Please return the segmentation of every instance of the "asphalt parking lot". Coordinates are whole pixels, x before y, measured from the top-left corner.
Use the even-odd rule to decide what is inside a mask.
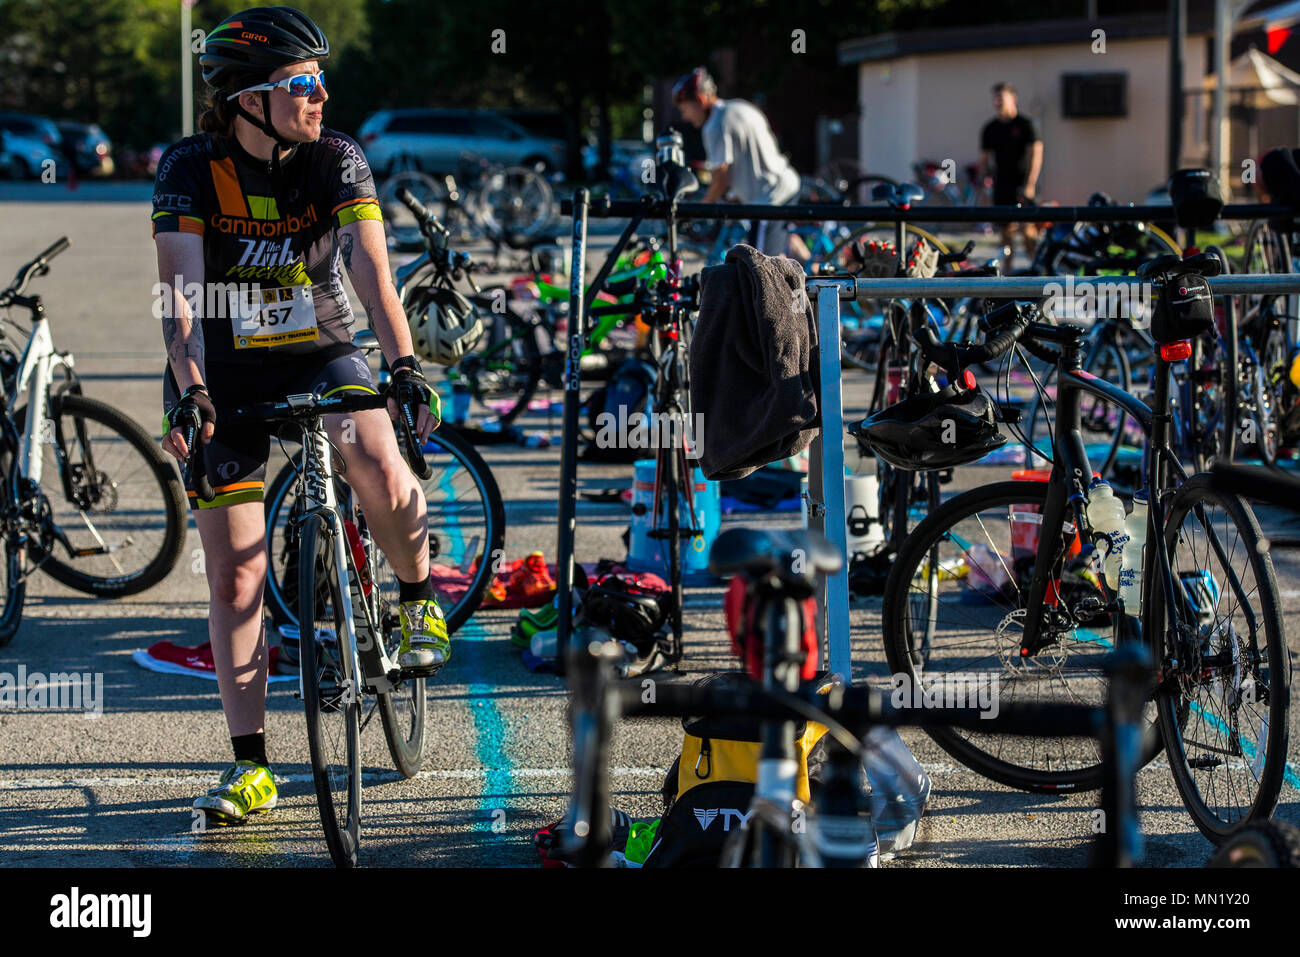
[[[189,559],[200,543],[191,524],[183,559],[165,581],[141,595],[113,602],[87,598],[38,575],[31,580],[21,631],[0,653],[0,672],[96,671],[104,676],[103,716],[0,711],[0,862],[13,866],[329,866],[310,778],[302,708],[286,683],[270,689],[267,737],[282,800],[277,811],[237,830],[192,834],[189,804],[229,762],[229,743],[214,682],[141,670],[130,654],[163,639],[196,646],[207,638],[207,587]],[[393,772],[377,721],[363,732],[365,782],[361,862],[394,866],[536,867],[532,833],[562,815],[567,795],[569,752],[563,679],[528,672],[506,636],[517,612],[483,611],[456,636],[454,661],[430,686],[425,770],[406,782]],[[56,346],[74,351],[88,394],[112,402],[152,431],[160,413],[163,350],[149,292],[157,276],[149,226],[148,185],[89,184],[79,196],[57,187],[0,185],[0,275],[5,275],[62,234],[73,244],[32,289],[44,296]],[[1029,795],[996,785],[958,765],[921,733],[904,735],[934,779],[933,799],[914,849],[888,866],[1081,866],[1087,859],[1096,794]],[[508,558],[539,550],[555,560],[559,448],[483,447],[506,501]],[[641,818],[661,811],[660,786],[682,740],[677,723],[640,721],[618,727],[611,758],[614,804]],[[1139,786],[1148,865],[1195,868],[1212,853],[1184,810],[1162,758],[1141,772]],[[732,666],[721,614],[721,585],[687,591],[687,678]],[[623,557],[627,507],[579,502],[577,553],[581,561]],[[888,675],[879,635],[879,599],[855,600],[851,614],[854,680]],[[1293,654],[1300,643],[1289,617],[1300,610],[1300,570],[1294,550],[1274,549]],[[628,485],[631,467],[582,464],[579,487],[594,490]],[[1292,771],[1276,816],[1300,824],[1300,795]],[[518,424],[559,438],[559,416],[538,410]],[[1005,476],[1010,467],[980,467],[959,474],[960,488]],[[846,407],[862,409],[869,380],[859,374],[845,380]],[[798,514],[724,516],[723,523],[798,524]],[[1282,515],[1261,514],[1270,537],[1294,537]],[[1291,765],[1300,746],[1293,710]]]

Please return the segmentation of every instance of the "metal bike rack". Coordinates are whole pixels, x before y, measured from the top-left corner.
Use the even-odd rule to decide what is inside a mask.
[[[1058,277],[887,279],[809,278],[805,288],[815,302],[819,339],[821,428],[809,451],[809,526],[822,532],[847,560],[847,525],[843,478],[845,469],[843,397],[840,361],[841,345],[840,300],[848,299],[984,297],[1033,299],[1062,294],[1070,288],[1140,289],[1146,281],[1133,277]],[[663,219],[666,204],[660,201],[588,203],[585,189],[561,202],[561,215],[574,215],[569,353],[567,357],[558,554],[559,576],[558,666],[562,669],[570,631],[576,500],[578,361],[584,342],[582,275],[587,220],[593,218]],[[993,222],[1000,223],[1173,221],[1172,206],[914,208],[895,210],[882,206],[701,204],[678,203],[677,219],[867,222]],[[837,574],[825,577],[819,591],[818,629],[829,670],[850,681],[848,564]],[[1217,294],[1300,294],[1300,275],[1243,275],[1215,277],[1210,284]],[[1225,205],[1218,219],[1296,219],[1297,211],[1289,206],[1254,204]],[[609,261],[585,297],[590,302],[608,273]]]

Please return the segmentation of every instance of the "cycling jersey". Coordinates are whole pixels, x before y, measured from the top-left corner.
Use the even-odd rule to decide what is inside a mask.
[[[353,315],[343,285],[336,229],[362,219],[381,220],[372,173],[359,146],[345,134],[325,129],[317,142],[298,144],[273,176],[270,161],[251,157],[234,138],[197,134],[172,145],[159,160],[153,199],[153,232],[189,232],[203,236],[206,293],[201,322],[208,362],[259,364],[279,356],[307,355],[325,347],[349,342]]]

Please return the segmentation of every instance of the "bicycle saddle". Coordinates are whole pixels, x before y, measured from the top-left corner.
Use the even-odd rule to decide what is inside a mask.
[[[698,179],[690,168],[680,166],[674,163],[664,163],[659,166],[659,175],[661,180],[663,193],[670,202],[675,201],[683,195],[697,191],[700,186]]]
[[[1172,275],[1187,273],[1194,273],[1207,278],[1219,275],[1222,270],[1222,263],[1214,253],[1200,253],[1186,258],[1171,255],[1161,256],[1142,264],[1138,269],[1136,274],[1138,278],[1150,281],[1162,280]]]
[[[722,533],[715,541],[710,551],[709,570],[720,577],[744,571],[753,575],[774,574],[786,585],[806,594],[815,586],[817,572],[834,573],[843,566],[843,558],[823,535],[817,531],[798,529],[783,530],[744,528],[735,528]]]
[[[376,333],[370,329],[365,329],[355,333],[352,338],[352,343],[354,347],[362,351],[369,351],[381,347]]]
[[[879,183],[872,188],[872,199],[883,200],[892,206],[907,207],[924,199],[924,191],[914,183],[903,183],[896,186],[885,183]]]

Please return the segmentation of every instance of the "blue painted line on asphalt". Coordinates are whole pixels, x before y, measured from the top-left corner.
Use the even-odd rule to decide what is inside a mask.
[[[1194,702],[1190,702],[1190,709],[1201,715],[1203,719],[1220,733],[1226,736],[1231,736],[1230,730],[1218,717],[1207,712]],[[1286,762],[1283,778],[1285,782],[1300,791],[1300,777],[1292,763]],[[1244,754],[1253,761],[1257,755],[1257,747],[1254,741],[1242,733],[1239,737]]]
[[[486,769],[483,792],[478,805],[480,819],[475,823],[476,830],[491,830],[505,821],[497,811],[503,811],[504,798],[514,793],[513,763],[506,747],[506,724],[493,696],[494,684],[487,680],[486,630],[471,616],[453,636],[453,655],[448,667],[458,668],[468,686],[468,701],[473,723],[475,750],[480,766]],[[464,547],[464,536],[458,522],[449,516],[444,516],[445,523],[439,528],[451,541],[451,555],[459,557]],[[438,486],[447,501],[454,501],[453,468],[445,467],[440,470]],[[483,556],[483,560],[491,560],[491,556]],[[434,522],[439,520],[436,512]]]

